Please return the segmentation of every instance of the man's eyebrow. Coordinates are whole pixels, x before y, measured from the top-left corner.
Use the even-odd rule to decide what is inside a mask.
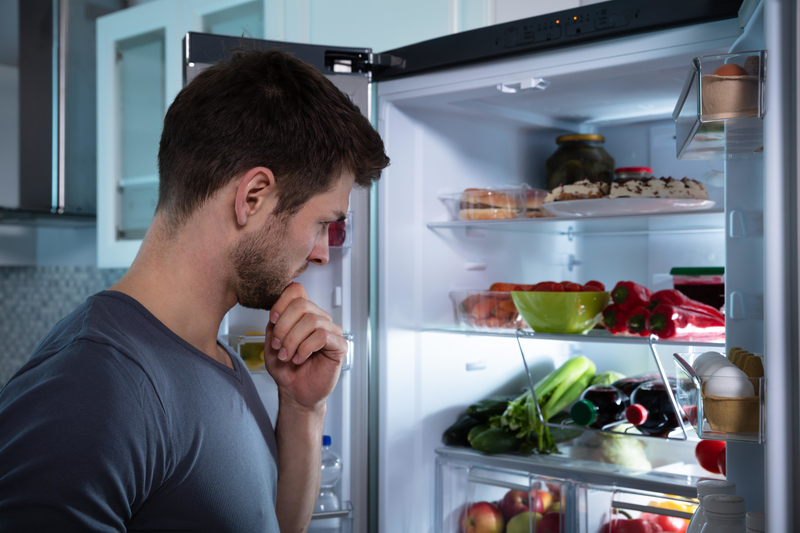
[[[345,220],[346,218],[346,213],[336,210],[338,211],[334,211],[334,217],[336,217],[336,222],[340,222]]]

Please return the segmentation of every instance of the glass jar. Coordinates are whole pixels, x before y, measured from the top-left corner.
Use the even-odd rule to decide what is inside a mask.
[[[616,181],[633,178],[649,178],[653,176],[653,170],[649,167],[622,167],[614,170]]]
[[[613,180],[615,161],[603,148],[605,137],[595,134],[570,134],[560,136],[555,140],[559,147],[556,151],[546,162],[547,189],[551,190],[560,185],[572,184],[585,179],[594,182],[604,182],[610,184]]]

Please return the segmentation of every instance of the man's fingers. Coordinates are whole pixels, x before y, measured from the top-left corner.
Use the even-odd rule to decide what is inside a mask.
[[[286,338],[295,326],[307,315],[318,316],[329,322],[331,321],[331,316],[308,299],[297,298],[288,305],[280,316],[278,320],[274,325],[273,333],[278,342],[282,344],[286,342]]]
[[[342,336],[324,329],[318,329],[309,336],[299,345],[293,358],[292,362],[297,365],[303,364],[313,353],[323,351],[325,355],[338,363],[342,361],[346,355],[347,351],[347,342]]]
[[[275,303],[270,311],[270,322],[276,323],[289,305],[296,299],[308,300],[308,296],[302,284],[294,282],[285,288],[277,302]]]
[[[307,313],[293,326],[291,330],[280,342],[279,360],[289,360],[293,359],[301,343],[311,336],[318,330],[322,330],[330,332],[338,337],[342,337],[342,332],[340,327],[324,317],[311,313]],[[272,347],[277,346],[277,341],[273,341]]]

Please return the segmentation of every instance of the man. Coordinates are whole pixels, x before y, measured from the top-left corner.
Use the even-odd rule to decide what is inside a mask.
[[[93,296],[56,326],[0,394],[0,531],[128,531],[293,532],[307,529],[319,486],[321,438],[326,399],[336,384],[347,347],[341,331],[293,279],[311,263],[324,266],[328,262],[327,225],[344,218],[352,186],[368,187],[388,164],[381,139],[346,96],[313,68],[283,53],[249,51],[236,53],[231,60],[206,69],[178,95],[166,114],[159,152],[159,200],[154,219],[130,270],[112,289]],[[279,390],[279,414],[274,430],[243,362],[233,351],[217,342],[216,333],[224,314],[237,302],[251,308],[272,309],[266,329],[265,363]]]

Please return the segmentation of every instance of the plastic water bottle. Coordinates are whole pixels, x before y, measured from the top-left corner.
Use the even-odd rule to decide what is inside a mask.
[[[739,496],[731,495],[712,494],[707,496],[703,500],[704,514],[706,517],[706,523],[700,533],[745,533],[745,499]]]
[[[735,484],[730,482],[719,480],[702,480],[697,482],[697,497],[700,503],[692,517],[685,533],[700,533],[706,522],[705,516],[703,510],[703,503],[705,496],[713,494],[718,494],[735,495]]]
[[[746,533],[765,533],[765,515],[764,511],[752,511],[747,513],[746,518]]]
[[[342,476],[342,461],[339,455],[330,448],[332,443],[331,436],[323,436],[321,459],[321,471],[320,492],[317,499],[314,511],[316,513],[341,510],[341,503],[335,491],[335,485]],[[338,531],[341,526],[341,518],[322,518],[312,520],[308,529],[316,531]]]

